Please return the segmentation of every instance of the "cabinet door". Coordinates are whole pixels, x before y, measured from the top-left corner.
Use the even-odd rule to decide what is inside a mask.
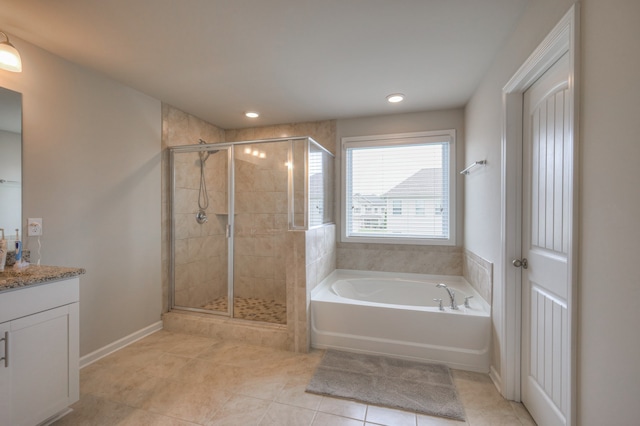
[[[11,425],[11,372],[9,363],[2,359],[0,362],[0,426]],[[8,354],[8,343],[5,339],[8,337],[10,325],[8,321],[4,323],[0,324],[0,339],[4,339],[0,341],[0,358],[5,358]]]
[[[10,358],[13,418],[13,425],[30,425],[37,424],[64,409],[78,399],[78,369],[77,326],[78,304],[74,303],[11,321],[10,326]]]

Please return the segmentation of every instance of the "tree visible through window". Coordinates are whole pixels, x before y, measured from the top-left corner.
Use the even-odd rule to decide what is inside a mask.
[[[345,155],[343,180],[344,188],[343,229],[342,236],[344,241],[381,242],[421,244],[455,244],[454,240],[453,175],[452,147],[455,141],[455,130],[446,131],[350,138],[343,138],[343,151]]]

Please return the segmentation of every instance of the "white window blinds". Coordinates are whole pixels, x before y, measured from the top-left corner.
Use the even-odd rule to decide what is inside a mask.
[[[344,185],[344,225],[343,236],[345,240],[416,243],[420,244],[439,243],[449,244],[452,237],[452,217],[451,150],[453,136],[453,131],[438,135],[424,134],[391,135],[387,137],[359,138],[343,138],[343,151],[345,156]]]

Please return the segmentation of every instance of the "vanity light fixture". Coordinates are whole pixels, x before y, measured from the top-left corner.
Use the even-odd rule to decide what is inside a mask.
[[[404,94],[398,93],[394,94],[391,94],[386,97],[387,101],[391,103],[398,103],[404,100]]]
[[[255,118],[259,117],[259,113],[250,111],[245,113],[245,116],[249,118]]]
[[[0,42],[0,68],[8,71],[15,72],[22,72],[22,64],[21,60],[20,55],[16,48],[10,43],[9,38],[4,32],[0,31],[0,34],[6,38],[6,41]]]

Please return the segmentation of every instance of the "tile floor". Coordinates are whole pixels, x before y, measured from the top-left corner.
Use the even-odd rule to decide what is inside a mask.
[[[310,394],[303,392],[322,355],[322,351],[300,354],[176,333],[159,331],[82,369],[81,374],[81,399],[72,407],[74,411],[56,422],[55,426],[74,425],[149,425],[172,426],[195,425],[288,425],[341,426],[388,425],[392,426],[469,425],[535,425],[522,405],[504,400],[498,393],[487,375],[454,370],[454,379],[467,415],[466,423]]]

